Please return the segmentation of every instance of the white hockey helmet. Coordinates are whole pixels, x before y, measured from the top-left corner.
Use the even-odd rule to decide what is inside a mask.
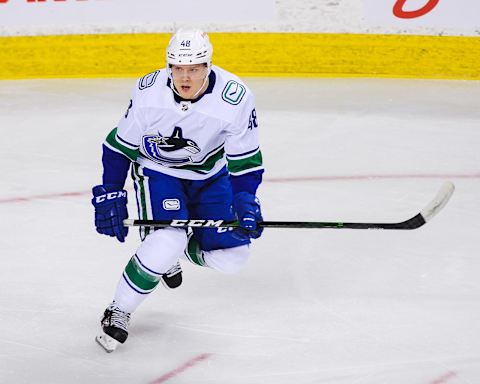
[[[208,35],[204,32],[198,29],[179,29],[172,37],[169,42],[167,49],[167,66],[176,65],[206,64],[210,70],[213,51]]]

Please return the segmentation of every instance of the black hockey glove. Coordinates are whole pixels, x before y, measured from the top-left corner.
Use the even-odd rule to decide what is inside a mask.
[[[98,233],[107,235],[112,237],[116,237],[120,242],[124,242],[128,232],[128,227],[124,227],[123,220],[128,218],[127,201],[127,192],[124,190],[120,190],[114,186],[108,185],[99,185],[92,188],[93,196],[92,203],[95,208],[95,225]]]
[[[259,200],[253,194],[246,192],[240,192],[235,194],[233,200],[233,207],[235,212],[236,212],[240,227],[233,229],[233,236],[241,240],[247,240],[250,238],[256,239],[260,237],[264,229],[256,224],[258,223],[256,222],[263,221],[260,204]]]

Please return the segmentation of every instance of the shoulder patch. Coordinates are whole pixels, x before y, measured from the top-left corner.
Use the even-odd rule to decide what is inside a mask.
[[[140,79],[139,84],[139,89],[142,90],[152,86],[155,82],[157,77],[160,72],[160,70],[157,70],[144,76]]]
[[[228,103],[234,105],[238,105],[241,101],[246,92],[245,87],[239,83],[231,79],[226,85],[222,93],[222,99]]]

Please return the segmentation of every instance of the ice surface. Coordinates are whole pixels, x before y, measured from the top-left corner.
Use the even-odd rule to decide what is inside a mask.
[[[444,180],[455,182],[456,191],[448,205],[430,222],[416,231],[306,230],[269,229],[254,245],[250,262],[242,272],[231,277],[184,263],[184,283],[178,290],[166,291],[160,286],[133,316],[129,341],[108,355],[94,341],[102,311],[110,301],[119,276],[139,241],[133,230],[124,245],[94,232],[89,188],[100,181],[101,143],[127,107],[133,79],[1,81],[0,86],[1,143],[0,242],[0,383],[129,383],[281,384],[300,383],[409,384],[480,383],[480,150],[480,82],[353,79],[246,79],[256,95],[266,173],[260,193],[266,220],[373,221],[397,221],[414,215],[431,200]],[[131,216],[137,212],[130,194]]]

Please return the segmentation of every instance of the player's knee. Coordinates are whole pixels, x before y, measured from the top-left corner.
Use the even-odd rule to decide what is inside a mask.
[[[186,245],[187,238],[184,230],[179,228],[163,228],[165,229],[160,229],[148,235],[138,248],[136,253],[140,259],[145,261],[150,266],[161,272],[167,271],[177,261],[179,256],[183,251]]]
[[[208,266],[220,272],[228,274],[234,274],[240,271],[246,264],[248,260],[250,252],[249,253],[249,248],[246,244],[245,246],[243,246],[225,249],[210,251],[205,254],[205,260]]]

